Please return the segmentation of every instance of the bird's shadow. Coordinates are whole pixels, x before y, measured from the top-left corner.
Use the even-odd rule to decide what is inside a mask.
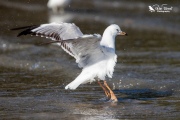
[[[114,90],[115,95],[116,94],[121,96],[119,97],[118,96],[118,100],[122,101],[120,100],[130,99],[145,100],[149,100],[154,98],[165,97],[170,96],[174,93],[173,92],[172,90],[163,90],[165,91],[161,90],[145,89],[130,89],[132,90],[126,89],[122,89],[124,90]],[[124,95],[122,96],[120,95]]]

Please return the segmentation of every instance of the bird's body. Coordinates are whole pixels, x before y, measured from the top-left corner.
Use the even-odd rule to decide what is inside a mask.
[[[68,6],[70,2],[70,0],[49,0],[47,4],[47,7],[53,10],[53,12],[55,12],[56,13],[61,11],[62,13],[64,10],[64,8]]]
[[[65,89],[76,89],[80,84],[84,84],[86,83],[95,81],[96,79],[101,80],[105,80],[106,76],[110,78],[112,78],[113,70],[114,72],[114,67],[116,63],[116,54],[112,55],[112,57],[110,57],[104,54],[105,55],[99,56],[97,57],[100,57],[96,60],[99,62],[96,62],[90,65],[88,65],[85,67],[83,69],[80,75],[73,81],[66,86]],[[99,59],[105,59],[103,60],[97,60]]]
[[[18,36],[29,34],[34,35],[45,37],[54,40],[53,42],[57,42],[57,44],[61,46],[63,50],[67,52],[67,53],[75,58],[77,63],[80,68],[82,68],[82,71],[79,76],[65,87],[65,89],[70,89],[74,90],[75,89],[81,84],[83,84],[97,80],[106,80],[106,77],[112,78],[113,73],[115,65],[117,60],[117,56],[115,53],[115,37],[118,35],[126,35],[126,33],[121,31],[121,30],[118,25],[113,24],[106,28],[104,32],[102,37],[98,34],[88,35],[84,35],[80,30],[75,24],[65,23],[61,23],[59,24],[55,23],[51,23],[49,24],[43,24],[39,26],[33,26],[18,28],[14,29],[16,30],[20,29],[24,29]],[[105,91],[106,95],[111,93],[112,92],[109,92]],[[109,88],[106,88],[110,91]]]
[[[91,82],[95,81],[95,78],[97,78],[100,80],[105,80],[106,76],[110,78],[112,78],[112,77],[114,70],[114,65],[115,67],[117,57],[115,53],[115,44],[114,46],[115,39],[113,39],[116,37],[108,34],[109,31],[105,31],[105,32],[102,38],[100,35],[95,35],[99,38],[98,39],[97,41],[89,40],[90,43],[87,43],[87,41],[83,41],[85,45],[78,45],[79,47],[88,45],[87,49],[88,53],[84,53],[87,55],[82,57],[81,53],[78,55],[81,55],[77,57],[76,62],[78,63],[79,67],[82,67],[83,69],[81,74],[72,82],[65,87],[67,89],[76,89],[79,85],[84,83]],[[91,56],[87,56],[90,52]],[[93,42],[95,43],[92,43]],[[108,44],[105,44],[106,43]],[[89,48],[91,49],[88,49]]]

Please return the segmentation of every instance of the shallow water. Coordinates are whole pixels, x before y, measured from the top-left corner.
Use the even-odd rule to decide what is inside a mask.
[[[0,0],[0,8],[1,20],[0,29],[0,91],[0,119],[45,119],[70,119],[68,120],[77,119],[143,119],[180,119],[180,87],[180,46],[180,30],[179,3],[166,1],[168,5],[172,6],[176,9],[170,13],[152,13],[148,11],[148,6],[155,4],[162,4],[161,2],[155,3],[149,1],[145,2],[139,1],[135,3],[131,1],[125,2],[102,0],[97,1],[93,0],[86,2],[79,0],[73,1],[70,6],[65,9],[65,13],[58,14],[54,14],[46,8],[46,1],[37,2],[36,0],[27,1],[21,0]],[[116,52],[118,56],[118,61],[115,70],[113,78],[107,82],[113,88],[115,93],[118,97],[119,103],[113,103],[106,101],[104,93],[97,83],[82,85],[76,90],[72,91],[64,90],[65,85],[72,81],[81,71],[77,66],[74,59],[69,56],[65,53],[57,45],[40,46],[37,44],[47,40],[43,38],[25,36],[18,38],[16,36],[19,31],[10,31],[9,28],[52,22],[72,22],[79,26],[83,33],[98,33],[102,34],[104,29],[111,23],[115,23],[120,25],[122,30],[128,33],[129,37],[116,37]]]

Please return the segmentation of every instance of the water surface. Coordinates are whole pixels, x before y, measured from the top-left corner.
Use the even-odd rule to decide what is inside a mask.
[[[179,6],[178,2],[167,2],[167,4],[173,6],[177,10],[170,13],[151,13],[148,9],[148,5],[159,4],[163,2],[154,3],[150,1],[143,2],[139,1],[135,3],[131,1],[126,1],[91,0],[87,2],[80,0],[73,1],[70,6],[65,9],[65,13],[55,14],[48,10],[46,6],[46,1],[39,1],[33,0],[29,1],[19,0],[0,0],[0,8],[1,20],[0,29],[0,110],[0,115],[1,119],[25,119],[30,120],[34,119],[38,120],[43,119],[70,119],[68,120],[77,119],[143,119],[180,119],[180,103],[179,99],[180,95],[179,83],[180,73],[180,27]],[[120,25],[122,30],[128,33],[129,37],[116,37],[116,52],[118,56],[118,61],[115,70],[113,78],[108,81],[109,85],[113,88],[115,93],[118,97],[119,103],[106,102],[104,93],[97,83],[82,85],[76,90],[72,91],[64,90],[64,87],[76,77],[81,71],[77,66],[74,59],[68,55],[56,45],[40,46],[37,44],[48,40],[44,38],[25,36],[18,38],[16,36],[18,32],[8,30],[11,28],[30,25],[37,25],[42,23],[57,22],[72,22],[79,26],[82,31],[87,34],[92,33],[98,33],[102,34],[104,29],[110,24],[115,23]]]

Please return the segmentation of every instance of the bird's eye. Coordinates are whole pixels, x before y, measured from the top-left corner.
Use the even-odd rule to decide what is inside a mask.
[[[117,30],[116,28],[117,32],[119,32],[118,28]]]

